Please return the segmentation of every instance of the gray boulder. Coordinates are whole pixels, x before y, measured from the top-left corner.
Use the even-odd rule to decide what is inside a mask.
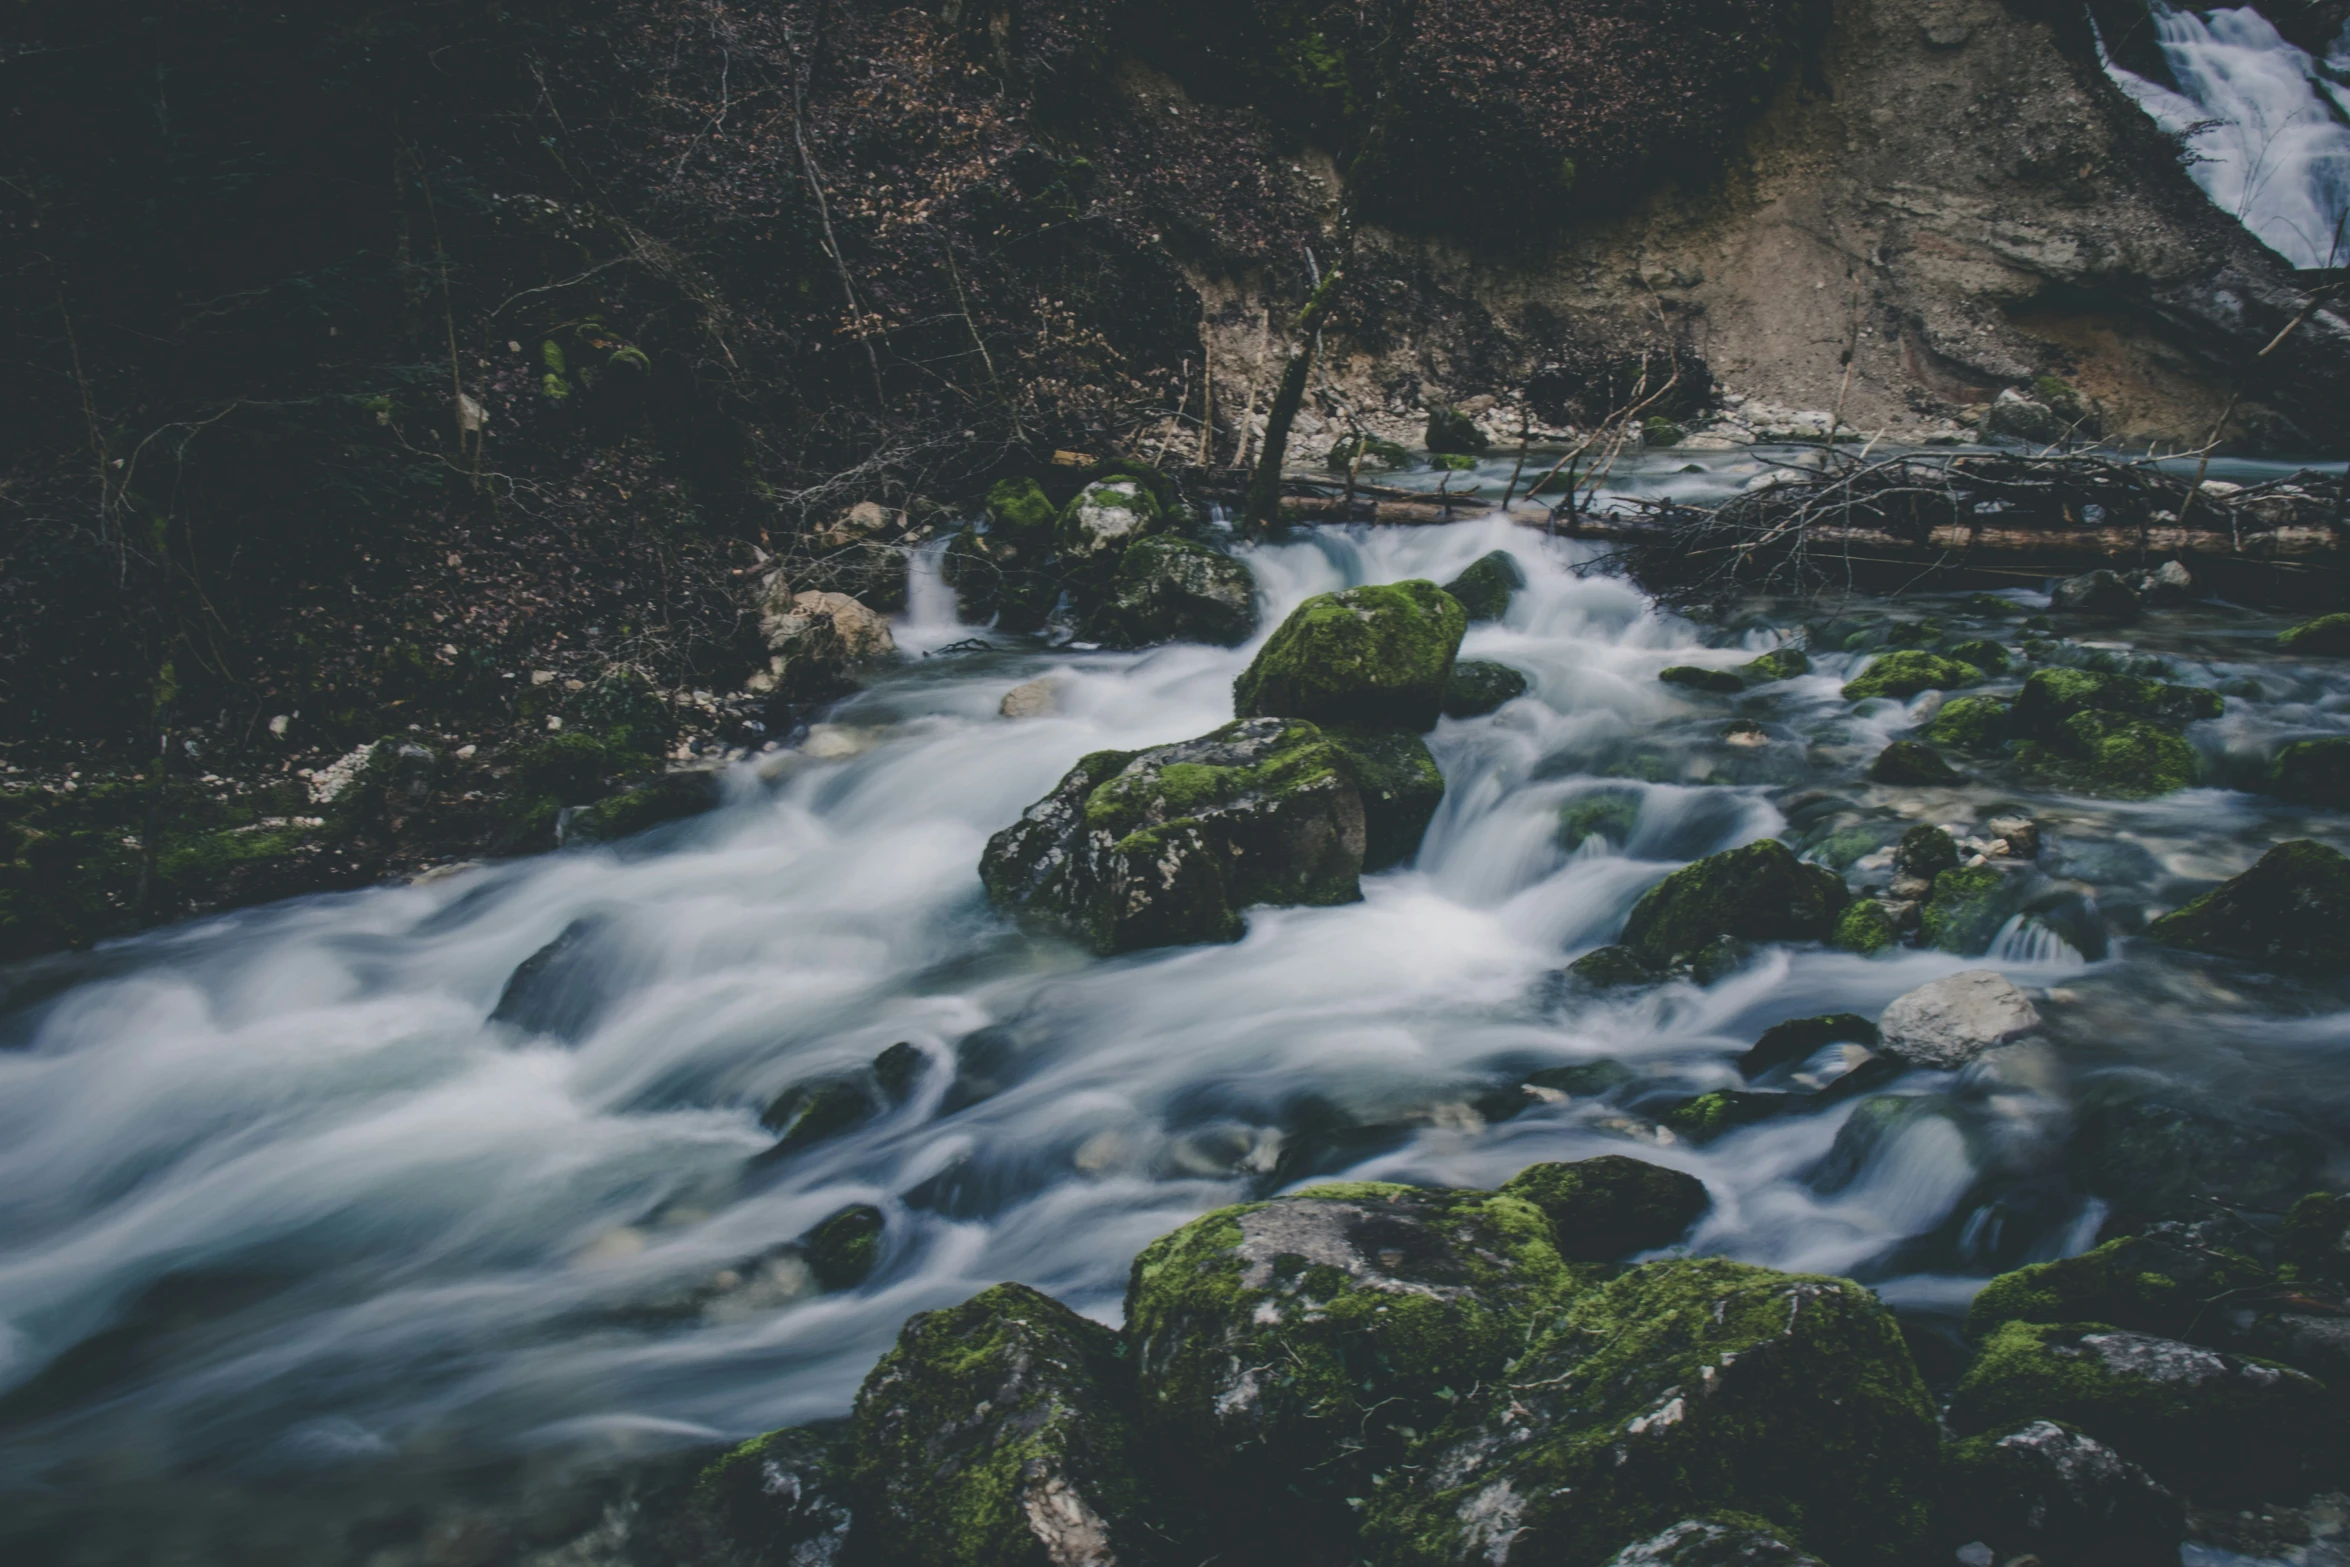
[[[1897,998],[1886,1007],[1878,1022],[1880,1050],[1912,1064],[1935,1069],[1953,1069],[1967,1064],[1986,1051],[2027,1035],[2041,1026],[2041,1017],[2028,999],[2003,976],[1993,970],[1970,970],[1941,978]]]
[[[1205,546],[1185,539],[1164,535],[1145,538],[1127,547],[1120,557],[1107,595],[1088,623],[1090,634],[1108,648],[1138,648],[1171,641],[1193,641],[1231,647],[1247,640],[1258,627],[1254,580],[1244,564]]]
[[[2100,569],[2066,579],[2058,583],[2051,595],[2051,611],[2085,615],[2118,621],[2134,619],[2140,613],[2141,603],[2138,593],[2113,571]]]
[[[2148,1567],[2176,1562],[2185,1524],[2180,1500],[2139,1466],[2082,1432],[2042,1419],[2003,1433],[1987,1433],[1955,1445],[1949,1457],[1952,1520],[1959,1529],[1991,1545],[2000,1561],[2029,1553],[2050,1561],[2093,1567]]]

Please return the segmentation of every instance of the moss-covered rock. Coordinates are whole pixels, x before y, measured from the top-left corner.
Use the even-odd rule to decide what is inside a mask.
[[[2086,712],[2102,712],[2174,726],[2220,717],[2226,699],[2206,688],[2167,684],[2136,676],[2070,668],[2036,670],[2025,681],[2011,709],[2011,723],[2018,736],[2055,742],[2066,720]]]
[[[2111,1222],[2125,1225],[2204,1214],[2212,1201],[2271,1211],[2280,1210],[2315,1184],[2323,1159],[2320,1143],[2306,1129],[2280,1116],[2252,1109],[2216,1114],[2215,1107],[2180,1094],[2093,1100],[2083,1110],[2066,1160],[2068,1173],[2079,1188],[2111,1204]]]
[[[565,842],[609,842],[625,838],[657,826],[708,812],[719,804],[723,793],[717,773],[696,769],[663,774],[580,808],[563,820]]]
[[[2011,666],[2011,659],[2006,649],[1997,642],[1984,639],[1969,639],[1952,644],[1946,650],[1948,656],[1979,669],[1987,676],[1995,676],[2007,673]]]
[[[1435,726],[1468,620],[1460,604],[1429,581],[1414,580],[1390,585],[1352,588],[1309,598],[1285,620],[1234,684],[1235,710],[1241,717],[1281,717],[1424,731]]]
[[[1786,1530],[1831,1561],[1860,1567],[1904,1561],[1922,1542],[1935,1498],[1938,1440],[1931,1405],[1894,1320],[1868,1291],[1849,1281],[1781,1273],[1716,1259],[1652,1262],[1586,1295],[1511,1370],[1507,1384],[1450,1419],[1418,1453],[1418,1484],[1392,1487],[1372,1499],[1366,1531],[1373,1559],[1392,1564],[1449,1564],[1502,1559],[1595,1567],[1626,1545],[1707,1507],[1752,1514]]]
[[[1955,698],[1945,703],[1925,730],[1926,737],[1934,743],[1977,754],[1997,754],[2010,735],[2009,701],[1995,696],[1979,695]]]
[[[778,1135],[778,1141],[762,1156],[771,1161],[839,1135],[872,1118],[880,1109],[867,1084],[852,1076],[820,1079],[788,1088],[768,1105],[760,1117],[762,1126]]]
[[[1993,1279],[1971,1302],[1965,1327],[1970,1336],[1980,1338],[2011,1321],[2050,1324],[2093,1321],[2142,1332],[2183,1338],[2217,1330],[2223,1324],[2215,1311],[2222,1299],[2272,1282],[2270,1272],[2251,1259],[2174,1234],[2156,1233],[2115,1239],[2079,1256],[2027,1266]]]
[[[2328,846],[2306,839],[2283,843],[2268,851],[2253,867],[2147,926],[2147,936],[2158,942],[2279,971],[2323,975],[2350,972],[2350,859]]]
[[[2045,1561],[2123,1567],[2176,1561],[2184,1531],[2184,1513],[2178,1498],[2142,1469],[2096,1439],[2052,1421],[2034,1420],[2005,1431],[1988,1432],[1953,1445],[1946,1459],[1951,1525],[1960,1537],[1981,1540],[1993,1547],[1994,1559],[2011,1560],[2030,1555]]]
[[[1292,1197],[1216,1210],[1152,1244],[1135,1261],[1127,1297],[1128,1335],[1136,1350],[1143,1420],[1164,1451],[1179,1458],[1222,1509],[1241,1509],[1251,1525],[1344,1528],[1343,1504],[1470,1391],[1493,1380],[1538,1324],[1553,1317],[1579,1280],[1553,1244],[1550,1221],[1533,1203],[1512,1195],[1357,1183],[1315,1188]]]
[[[1690,1142],[1703,1144],[1748,1126],[1759,1124],[1801,1107],[1801,1098],[1792,1094],[1731,1089],[1718,1089],[1671,1104],[1659,1118],[1661,1124]]]
[[[1463,660],[1456,662],[1443,699],[1442,710],[1446,716],[1461,718],[1481,716],[1526,693],[1530,685],[1526,674],[1508,665],[1486,660]]]
[[[1895,845],[1894,866],[1902,875],[1930,880],[1959,865],[1960,857],[1956,842],[1945,830],[1922,823],[1907,829]]]
[[[2293,742],[2284,747],[2271,764],[2268,783],[2270,792],[2287,801],[2335,811],[2350,810],[2350,738],[2324,738]]]
[[[1845,700],[1856,701],[1872,698],[1909,699],[1927,690],[1953,690],[1978,683],[1983,675],[1975,666],[1919,649],[1908,649],[1881,654],[1841,689]]]
[[[1448,404],[1437,404],[1430,407],[1424,441],[1430,453],[1480,455],[1489,449],[1491,442],[1468,414]]]
[[[829,1567],[846,1559],[852,1523],[852,1461],[844,1429],[838,1425],[786,1428],[744,1442],[705,1467],[695,1481],[689,1511],[702,1543],[716,1546],[711,1556],[748,1567]]]
[[[1367,842],[1364,803],[1353,759],[1312,724],[1278,717],[1243,719],[1198,739],[1135,753],[1103,752],[1087,756],[1017,823],[991,837],[981,862],[981,876],[994,902],[1056,924],[1103,954],[1169,944],[1237,939],[1243,927],[1240,910],[1255,903],[1327,905],[1357,900]]]
[[[2329,1423],[2333,1407],[2322,1382],[2289,1367],[2098,1324],[2041,1324],[2015,1321],[1993,1331],[1952,1397],[1948,1418],[1964,1434],[2004,1429],[2029,1420],[2063,1421],[2200,1496],[2290,1477]]]
[[[2056,785],[2099,797],[2121,799],[2151,798],[2195,785],[2202,767],[2195,748],[2177,729],[2159,722],[2102,711],[2083,711],[2063,719],[2045,745],[2028,741],[2019,756],[2026,770]]]
[[[878,1262],[887,1219],[882,1210],[868,1203],[846,1207],[828,1216],[804,1236],[799,1243],[804,1260],[819,1285],[828,1290],[850,1289],[864,1282]]]
[[[1869,955],[1889,948],[1899,940],[1900,925],[1883,904],[1872,898],[1863,897],[1849,904],[1840,915],[1828,939],[1828,944],[1840,950]]]
[[[1723,936],[1749,942],[1825,940],[1850,897],[1841,878],[1825,868],[1799,861],[1783,842],[1766,839],[1696,861],[1676,872],[1641,897],[1627,920],[1623,941],[1654,966],[1669,967]]]
[[[1727,670],[1710,669],[1698,666],[1678,665],[1665,668],[1658,677],[1661,682],[1690,690],[1718,694],[1733,694],[1745,689],[1746,682],[1740,674]]]
[[[2022,907],[2023,879],[1991,864],[1970,867],[1962,866],[1942,871],[1934,877],[1932,892],[1919,914],[1921,933],[1924,943],[1962,956],[1986,953],[2001,929]]]
[[[1566,978],[1577,988],[1599,991],[1647,986],[1662,983],[1666,972],[1634,949],[1620,944],[1601,947],[1575,960],[1565,971]]]
[[[1253,577],[1243,563],[1206,546],[1170,534],[1141,539],[1122,552],[1105,599],[1087,620],[1088,633],[1109,648],[1138,648],[1171,641],[1192,641],[1234,647],[1256,633],[1258,618]]]
[[[980,625],[993,620],[1006,631],[1031,631],[1043,625],[1063,592],[1054,541],[1056,510],[1033,478],[1001,480],[990,489],[985,499],[986,532],[966,528],[948,545],[942,573],[957,592],[959,618]]]
[[[2305,656],[2350,657],[2350,611],[2325,615],[2297,625],[2278,635],[2278,647],[2295,654]]]
[[[1460,601],[1471,623],[1499,620],[1505,615],[1515,591],[1527,585],[1523,567],[1508,550],[1494,550],[1481,557],[1444,585],[1444,590]]]
[[[1405,731],[1332,725],[1324,729],[1324,736],[1347,760],[1361,797],[1365,825],[1364,872],[1377,872],[1405,862],[1415,855],[1445,792],[1445,780],[1432,754],[1419,736]]]
[[[1546,1216],[1559,1254],[1571,1263],[1605,1263],[1678,1243],[1710,1205],[1710,1198],[1698,1177],[1623,1155],[1605,1155],[1571,1162],[1547,1162],[1529,1166],[1502,1185],[1500,1192],[1527,1200]],[[1593,1068],[1623,1071],[1610,1061],[1565,1070],[1578,1073],[1572,1092],[1593,1093]]]
[[[909,1567],[1067,1567],[1071,1563],[1149,1558],[1151,1512],[1134,1465],[1137,1455],[1128,1412],[1131,1374],[1119,1336],[1026,1286],[1004,1283],[958,1306],[913,1317],[858,1391],[854,1418],[858,1545],[877,1559]]]
[[[1640,814],[1642,795],[1629,789],[1604,789],[1571,797],[1559,806],[1558,846],[1571,852],[1595,836],[1620,848],[1629,841]]]
[[[1140,478],[1118,477],[1091,481],[1062,509],[1055,523],[1053,537],[1056,551],[1068,576],[1108,580],[1126,550],[1165,525],[1164,512],[1150,485]]]
[[[1766,683],[1794,678],[1809,672],[1812,666],[1803,649],[1792,646],[1784,646],[1765,653],[1734,671],[1749,683]]]
[[[1963,783],[1964,777],[1928,745],[1912,741],[1895,741],[1888,745],[1871,763],[1867,774],[1871,781],[1892,786],[1945,787]]]

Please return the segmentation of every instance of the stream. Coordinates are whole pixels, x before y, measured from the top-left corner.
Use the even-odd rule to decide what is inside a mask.
[[[987,908],[975,871],[983,844],[1087,752],[1183,739],[1225,723],[1250,647],[1091,652],[960,626],[927,558],[892,662],[795,745],[734,766],[723,809],[629,842],[225,915],[20,972],[0,1028],[0,1532],[25,1561],[468,1563],[576,1536],[603,1505],[582,1475],[843,1411],[906,1316],[1018,1279],[1115,1323],[1129,1262],[1145,1243],[1208,1208],[1331,1176],[1491,1186],[1529,1163],[1623,1151],[1700,1174],[1715,1198],[1693,1250],[1864,1279],[1902,1313],[1928,1369],[1985,1277],[2092,1245],[2105,1212],[2066,1164],[2079,1108],[2102,1092],[2151,1092],[2296,1139],[2339,1179],[2350,1112],[2350,1016],[2339,993],[2234,977],[2148,950],[2129,930],[2288,837],[2350,845],[2350,823],[2219,786],[2130,805],[2030,794],[1989,765],[1961,789],[1892,789],[1860,781],[1866,762],[1924,708],[1838,695],[1866,652],[1815,652],[1812,674],[1729,698],[1687,695],[1655,679],[1668,664],[1740,664],[1802,618],[1762,611],[1720,632],[1661,615],[1624,581],[1576,572],[1597,550],[1490,517],[1425,528],[1332,527],[1240,551],[1259,582],[1265,635],[1305,596],[1349,584],[1450,577],[1489,549],[1511,549],[1530,584],[1462,649],[1527,671],[1528,696],[1430,735],[1448,791],[1415,865],[1368,878],[1358,905],[1254,911],[1241,942],[1100,959],[1015,928]],[[1683,861],[1768,835],[1882,881],[1886,844],[1921,820],[1968,832],[2019,807],[2042,824],[2048,892],[1981,957],[1772,948],[1714,987],[1584,995],[1554,978],[1569,959],[1609,940],[1637,895]],[[1932,1104],[1875,1139],[1840,1138],[1854,1098],[1695,1144],[1658,1126],[1659,1105],[1739,1081],[1734,1057],[1783,1018],[1880,1008],[1933,977],[1988,963],[2039,998],[2055,1043],[2042,1077],[1983,1090],[1919,1071],[1890,1086]],[[2350,670],[2278,654],[2280,616],[2209,603],[2158,612],[2130,632],[2065,645],[2229,693],[2227,714],[2191,731],[2215,779],[2244,779],[2286,737],[2350,731]],[[893,1111],[775,1161],[759,1112],[793,1084],[860,1067],[899,1041],[921,1051],[919,1082]],[[822,1294],[787,1244],[857,1202],[887,1214],[879,1268],[858,1289]],[[1618,486],[1721,494],[1762,470],[1747,452],[1632,459]],[[1561,807],[1603,789],[1635,798],[1626,835],[1560,847]],[[1954,595],[1905,599],[1892,611],[2015,641],[2020,621]],[[519,964],[570,931],[508,1021],[489,1021]],[[1006,690],[1048,675],[1057,710],[1017,721],[997,713]],[[1529,1071],[1597,1063],[1589,1092],[1520,1093]],[[1768,745],[1728,745],[1731,717],[1759,721]],[[1506,462],[1452,479],[1497,489]]]

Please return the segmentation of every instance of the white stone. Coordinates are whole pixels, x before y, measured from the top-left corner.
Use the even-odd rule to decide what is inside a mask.
[[[1954,973],[1905,994],[1888,1005],[1879,1020],[1881,1050],[1915,1065],[1944,1070],[1963,1066],[1987,1050],[2024,1036],[2041,1026],[2041,1016],[2023,994],[1997,971],[1985,969]]]
[[[1057,682],[1046,676],[1014,687],[1003,696],[998,712],[1005,718],[1019,719],[1046,716],[1058,711]]]

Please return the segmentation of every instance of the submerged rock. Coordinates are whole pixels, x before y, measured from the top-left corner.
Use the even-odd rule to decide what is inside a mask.
[[[1620,789],[1604,789],[1571,797],[1560,805],[1556,841],[1561,848],[1571,852],[1595,836],[1620,847],[1629,841],[1641,811],[1642,797],[1638,792]]]
[[[1464,718],[1484,715],[1525,694],[1530,682],[1521,671],[1499,662],[1479,660],[1456,661],[1441,708],[1446,716]]]
[[[1256,903],[1325,905],[1356,901],[1367,847],[1365,806],[1354,760],[1310,722],[1251,717],[1197,739],[1135,753],[1101,752],[1084,757],[1051,793],[990,840],[981,862],[981,877],[996,904],[1047,919],[1104,954],[1168,944],[1237,939],[1243,927],[1240,910]]]
[[[1945,1070],[1963,1066],[1988,1050],[2023,1037],[2041,1026],[2042,1018],[2026,997],[2001,974],[1988,969],[1965,971],[1938,979],[1896,998],[1878,1018],[1879,1047],[1888,1054],[1918,1066]]]
[[[1997,935],[2022,906],[2025,878],[1989,863],[1945,869],[1934,877],[1931,893],[1920,913],[1920,929],[1924,943],[1959,955],[1976,956],[1988,951]]]
[[[1802,1097],[1790,1093],[1719,1089],[1681,1101],[1664,1111],[1659,1123],[1691,1142],[1699,1145],[1803,1107]]]
[[[1745,682],[1741,675],[1730,671],[1683,665],[1666,667],[1658,676],[1661,682],[1691,690],[1720,694],[1734,694],[1745,689]]]
[[[2149,1567],[2178,1561],[2185,1516],[2179,1500],[2144,1470],[2094,1438],[2042,1418],[2001,1433],[1986,1433],[1954,1445],[1948,1460],[1952,1524],[1961,1533],[1992,1544],[1996,1561],[2033,1554],[2046,1561],[2092,1567]]]
[[[828,1290],[850,1289],[862,1283],[871,1273],[878,1260],[887,1218],[881,1209],[866,1203],[844,1208],[824,1219],[799,1242],[804,1259],[818,1284]]]
[[[1444,591],[1460,601],[1471,623],[1498,620],[1506,613],[1514,592],[1526,586],[1525,572],[1514,556],[1506,550],[1495,550],[1481,557],[1444,586]]]
[[[2350,611],[2325,615],[2290,628],[2277,637],[2278,646],[2288,652],[2306,656],[2350,657]]]
[[[1589,991],[1640,987],[1661,983],[1666,976],[1663,968],[1651,962],[1638,951],[1623,945],[1609,945],[1593,950],[1567,966],[1564,974],[1576,985]]]
[[[858,1393],[854,1418],[859,1550],[900,1567],[1106,1567],[1150,1558],[1150,1511],[1136,1469],[1128,1397],[1131,1374],[1119,1336],[1026,1286],[1004,1283],[956,1307],[912,1317]]]
[[[2006,699],[1985,695],[1957,697],[1944,704],[1924,732],[1932,742],[1977,754],[1996,754],[2010,736],[2010,704]]]
[[[1781,1273],[1716,1259],[1651,1262],[1581,1297],[1512,1369],[1509,1380],[1447,1420],[1418,1452],[1418,1481],[1372,1497],[1365,1531],[1373,1559],[1401,1564],[1512,1561],[1594,1564],[1692,1514],[1720,1508],[1794,1530],[1827,1561],[1859,1567],[1902,1562],[1922,1540],[1934,1500],[1938,1441],[1931,1405],[1893,1319],[1868,1291],[1849,1281]]]
[[[1244,717],[1273,716],[1425,731],[1437,722],[1467,620],[1460,603],[1428,581],[1414,580],[1390,585],[1361,587],[1311,597],[1292,612],[1234,684],[1236,712]]]
[[[2268,851],[2253,867],[2149,925],[2146,934],[2157,942],[2284,972],[2334,976],[2350,971],[2350,859],[2328,846],[2307,839],[2283,843]]]
[[[1576,1161],[1542,1163],[1527,1167],[1500,1187],[1502,1193],[1524,1199],[1544,1214],[1560,1255],[1571,1263],[1601,1263],[1676,1244],[1711,1204],[1703,1182],[1690,1174],[1620,1155],[1606,1155]]]
[[[1867,774],[1872,781],[1893,786],[1944,787],[1963,783],[1965,778],[1928,745],[1911,741],[1896,741],[1887,746],[1873,761]]]
[[[1850,897],[1841,878],[1826,868],[1801,862],[1783,842],[1766,839],[1685,865],[1641,897],[1627,920],[1622,943],[1659,969],[1692,956],[1720,937],[1749,942],[1825,940]]]
[[[1734,671],[1749,683],[1766,683],[1794,678],[1810,671],[1811,663],[1803,649],[1792,646],[1785,646],[1765,653]]]
[[[1977,684],[1983,675],[1975,666],[1922,650],[1911,649],[1886,653],[1873,660],[1860,674],[1842,687],[1842,696],[1849,701],[1886,697],[1906,700],[1928,690],[1949,690]]]
[[[1171,641],[1192,641],[1230,647],[1245,641],[1257,630],[1258,619],[1253,578],[1243,563],[1200,544],[1170,536],[1148,537],[1126,549],[1119,560],[1105,600],[1088,623],[1090,633],[1107,648],[1138,648]]]
[[[1952,1398],[1948,1418],[1965,1434],[2000,1429],[2028,1420],[2063,1421],[2145,1466],[2159,1478],[2183,1484],[2200,1496],[2288,1482],[2329,1421],[2333,1407],[2322,1383],[2292,1368],[2158,1337],[2094,1325],[2055,1325],[2009,1322],[1992,1333]]]
[[[1362,1495],[1372,1472],[1395,1460],[1414,1431],[1429,1429],[1464,1392],[1492,1380],[1537,1324],[1556,1312],[1576,1281],[1540,1208],[1516,1195],[1352,1182],[1210,1213],[1146,1248],[1134,1264],[1126,1305],[1146,1429],[1224,1509],[1245,1509],[1251,1526],[1286,1511],[1303,1527],[1343,1518],[1343,1497]]]
[[[1956,843],[1945,830],[1921,823],[1906,830],[1895,846],[1894,866],[1904,876],[1931,881],[1943,872],[1958,867],[1960,857]]]
[[[1062,510],[1054,526],[1054,544],[1066,575],[1108,583],[1127,550],[1164,526],[1165,519],[1159,499],[1148,482],[1140,477],[1106,477],[1087,484]]]

